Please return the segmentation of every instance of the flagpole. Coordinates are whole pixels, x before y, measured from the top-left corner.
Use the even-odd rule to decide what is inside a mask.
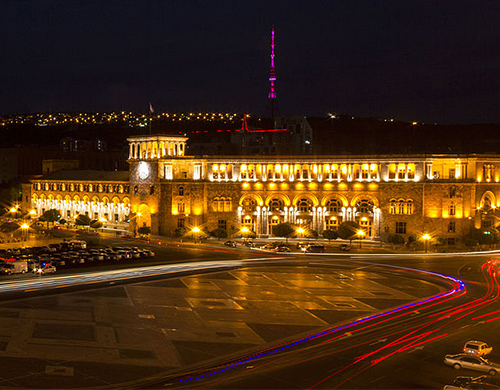
[[[152,116],[151,118],[152,110],[152,105],[153,104],[149,103],[149,135],[151,135],[151,126]]]

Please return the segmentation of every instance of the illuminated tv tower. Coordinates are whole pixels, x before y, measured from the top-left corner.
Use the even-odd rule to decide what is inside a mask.
[[[274,24],[272,28],[271,39],[271,58],[270,75],[269,79],[270,83],[270,88],[268,96],[269,99],[276,99],[275,84],[276,79],[275,70],[274,60],[275,56],[274,49],[275,48],[274,37],[275,32],[274,31]]]
[[[270,113],[272,124],[272,126],[275,126],[275,119],[277,115],[277,108],[276,99],[277,97],[275,89],[276,74],[275,71],[275,65],[274,61],[275,57],[275,45],[274,38],[275,34],[274,30],[274,26],[273,24],[271,35],[271,61],[269,83],[270,81],[270,87],[268,95],[269,103]]]

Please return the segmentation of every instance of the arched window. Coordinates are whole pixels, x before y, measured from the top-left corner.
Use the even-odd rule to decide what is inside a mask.
[[[450,216],[454,216],[456,213],[456,206],[453,202],[451,205],[450,203],[449,210],[449,214]]]
[[[184,196],[184,186],[183,188],[182,186],[178,188],[178,196]]]
[[[255,211],[256,207],[256,201],[252,199],[248,199],[248,198],[244,200],[242,206],[244,211],[248,212],[252,212]]]
[[[342,208],[342,204],[340,200],[336,199],[330,199],[327,203],[326,205],[328,213],[329,212],[337,213],[341,212]]]
[[[308,198],[303,198],[298,201],[297,205],[300,212],[310,212],[311,210],[311,203]]]
[[[270,211],[275,212],[283,212],[284,210],[284,202],[280,199],[274,198],[270,201],[269,206]]]
[[[230,212],[232,209],[232,199],[229,197],[225,198],[223,198],[223,208],[224,212]]]
[[[364,199],[362,199],[357,202],[356,207],[359,213],[369,213],[373,211],[373,202],[370,200]]]

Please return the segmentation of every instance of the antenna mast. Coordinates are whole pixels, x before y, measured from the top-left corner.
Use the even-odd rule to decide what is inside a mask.
[[[272,123],[272,126],[275,126],[275,119],[277,112],[276,98],[277,98],[275,89],[275,85],[276,77],[274,60],[275,58],[275,51],[274,53],[275,45],[274,39],[275,35],[274,26],[273,24],[271,35],[271,55],[270,78],[269,76],[270,87],[268,97],[270,105],[270,111]]]

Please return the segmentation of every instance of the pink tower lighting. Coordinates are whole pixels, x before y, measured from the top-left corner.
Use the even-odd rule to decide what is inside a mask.
[[[276,78],[274,61],[275,55],[274,50],[275,46],[274,39],[274,25],[272,26],[271,43],[271,58],[270,75],[269,79],[270,83],[270,88],[268,96],[268,98],[272,99],[276,99],[275,84]]]

